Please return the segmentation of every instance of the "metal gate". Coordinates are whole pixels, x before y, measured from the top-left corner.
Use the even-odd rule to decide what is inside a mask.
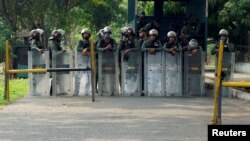
[[[98,90],[98,94],[102,96],[111,96],[118,95],[119,91],[118,93],[118,55],[116,51],[99,51],[98,54]]]
[[[147,52],[145,52],[144,55],[144,92],[146,96],[164,96],[163,87],[163,75],[162,58],[162,53],[160,52],[156,52],[156,54],[150,54]]]
[[[124,96],[140,96],[141,92],[141,51],[139,50],[131,50],[128,54],[127,53],[128,57],[127,59],[124,59],[124,51],[121,52],[121,95]]]
[[[31,95],[36,96],[49,96],[50,94],[50,85],[49,74],[48,72],[46,73],[29,73],[30,93]],[[34,69],[41,68],[48,69],[49,67],[49,51],[44,51],[44,52],[42,55],[40,52],[36,51],[29,51],[28,54],[28,68],[30,69]]]
[[[68,71],[66,72],[52,72],[52,94],[53,96],[60,95],[65,95],[72,96],[74,95],[73,84],[73,72],[68,72]],[[72,52],[70,51],[63,52],[61,51],[52,50],[52,68],[73,68],[73,61]]]
[[[91,85],[91,72],[89,71],[76,71],[75,74],[75,95],[80,96],[87,96],[91,95],[92,88]],[[75,54],[75,58],[74,62],[75,64],[75,68],[90,68],[91,64],[90,60],[90,56],[83,56],[81,51],[77,51],[76,49]]]
[[[205,90],[204,71],[204,61],[205,61],[204,57],[204,53],[201,48],[200,48],[196,54],[193,54],[193,55],[188,52],[184,52],[184,71],[183,73],[184,77],[183,83],[184,81],[183,88],[183,92],[185,96],[201,96],[205,94],[204,88]]]
[[[166,96],[182,96],[182,53],[179,53],[175,55],[173,55],[165,51],[164,50],[163,61],[164,73],[163,88]]]

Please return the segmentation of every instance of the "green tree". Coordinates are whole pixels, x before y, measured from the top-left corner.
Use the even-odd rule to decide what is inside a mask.
[[[5,40],[10,38],[10,37],[12,33],[10,29],[9,28],[9,27],[1,17],[0,20],[0,32],[1,30],[0,35],[0,63],[4,61],[5,59]]]
[[[250,1],[248,0],[209,0],[209,9],[208,28],[209,30],[208,35],[211,37],[217,38],[218,37],[218,33],[221,28],[226,28],[224,29],[230,30],[229,31],[234,43],[240,44],[243,43],[245,33],[250,30]]]

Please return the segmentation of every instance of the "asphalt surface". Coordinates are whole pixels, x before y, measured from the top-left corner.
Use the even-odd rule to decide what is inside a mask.
[[[211,123],[213,107],[213,98],[205,97],[174,98],[170,97],[97,97],[97,100],[94,104],[89,97],[36,97],[28,96],[23,99],[9,105],[0,111],[0,141],[113,141],[200,141],[207,141],[207,125]],[[226,98],[223,101],[223,124],[250,124],[250,102]]]

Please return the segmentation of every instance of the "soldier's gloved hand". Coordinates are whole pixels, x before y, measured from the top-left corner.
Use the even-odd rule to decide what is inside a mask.
[[[128,53],[130,50],[131,49],[127,49],[123,52],[126,54],[128,54]]]
[[[197,49],[193,49],[195,50],[191,50],[191,52],[192,54],[196,54],[198,52]]]
[[[89,52],[87,48],[86,48],[82,51],[82,55],[85,56],[89,56]]]
[[[44,53],[44,49],[39,49],[39,51],[42,55]]]
[[[66,50],[64,47],[63,47],[61,47],[61,51],[62,53],[67,51]]]
[[[107,50],[112,49],[112,45],[110,44],[109,43],[106,47],[106,49],[109,49]]]
[[[172,52],[174,52],[176,50],[173,48],[168,49]]]
[[[171,51],[172,56],[173,55],[176,55],[176,51]]]
[[[153,55],[154,54],[156,54],[156,49],[154,48],[149,48],[149,53]]]

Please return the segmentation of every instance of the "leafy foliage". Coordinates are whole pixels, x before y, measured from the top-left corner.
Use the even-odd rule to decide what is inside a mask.
[[[245,32],[250,30],[250,1],[248,0],[209,0],[209,12],[208,25],[209,33],[208,33],[210,37],[217,37],[218,35],[218,31],[222,28],[228,29],[230,33],[230,35],[234,38],[234,42],[237,43],[242,43],[242,40]]]
[[[0,62],[3,62],[5,58],[5,40],[9,38],[10,38],[10,37],[12,33],[8,26],[3,20],[3,18],[2,20],[0,16],[0,32],[1,30],[0,35]]]

